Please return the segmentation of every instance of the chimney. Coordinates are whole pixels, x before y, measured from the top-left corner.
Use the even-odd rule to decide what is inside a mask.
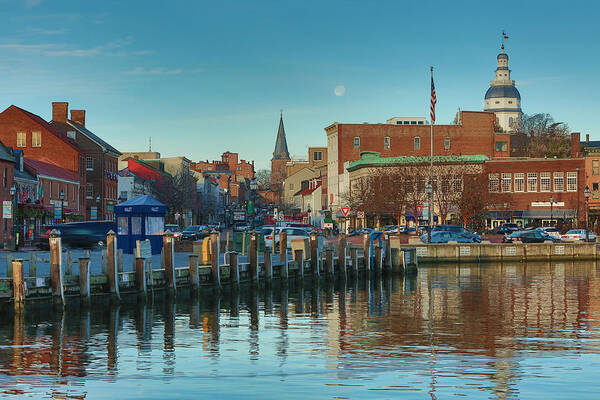
[[[575,132],[571,133],[571,157],[574,158],[578,157],[579,154],[581,150],[580,147],[580,133],[578,132]]]
[[[52,105],[52,120],[55,122],[59,122],[66,123],[67,119],[68,109],[68,102],[53,102]]]
[[[76,123],[84,127],[85,127],[85,115],[86,111],[84,110],[71,110],[71,120]]]
[[[589,145],[589,134],[586,134],[586,145]]]

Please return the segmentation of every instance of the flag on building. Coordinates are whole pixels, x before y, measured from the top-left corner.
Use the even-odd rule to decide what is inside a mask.
[[[435,122],[435,106],[437,102],[435,88],[434,83],[433,76],[432,74],[431,81],[431,110],[430,108],[431,113],[430,113],[432,124]]]

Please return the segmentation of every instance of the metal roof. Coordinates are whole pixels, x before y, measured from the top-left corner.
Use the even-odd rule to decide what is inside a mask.
[[[380,157],[380,152],[365,151],[360,153],[362,159],[352,162],[347,168],[348,171],[352,171],[364,167],[375,167],[399,165],[419,164],[430,163],[430,156],[409,156],[387,157]],[[487,155],[478,154],[474,155],[446,156],[433,156],[433,162],[438,164],[469,163],[482,163],[488,160]]]
[[[106,150],[118,154],[116,155],[121,155],[121,152],[120,152],[108,143],[93,133],[83,126],[71,120],[67,120],[68,124],[73,127],[82,134],[86,136],[91,140],[95,142]]]
[[[273,155],[273,159],[290,159],[287,144],[284,127],[283,120],[281,114],[277,137],[275,148]]]
[[[520,100],[521,98],[520,94],[516,87],[511,85],[505,85],[501,86],[491,86],[487,91],[485,95],[485,99],[494,98],[516,98]]]

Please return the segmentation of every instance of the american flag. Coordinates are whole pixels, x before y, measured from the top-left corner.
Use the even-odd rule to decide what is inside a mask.
[[[431,103],[430,112],[432,123],[436,122],[435,121],[435,106],[437,102],[433,77],[432,75],[431,80]]]

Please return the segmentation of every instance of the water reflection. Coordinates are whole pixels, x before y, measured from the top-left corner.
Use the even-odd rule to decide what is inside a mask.
[[[461,395],[502,398],[527,397],[541,381],[552,380],[557,397],[569,396],[569,381],[559,378],[576,374],[581,398],[599,388],[587,368],[599,362],[600,280],[596,264],[568,263],[442,266],[419,270],[418,276],[363,280],[339,280],[335,282],[285,282],[268,289],[259,286],[226,292],[149,298],[146,302],[103,303],[85,307],[72,304],[63,312],[28,304],[24,314],[7,315],[0,331],[0,373],[5,395],[109,397],[109,392],[93,382],[119,384],[112,388],[124,398],[134,392],[146,397],[192,396],[198,389],[209,390],[216,385],[234,398],[245,384],[270,389],[253,397],[270,398],[278,393],[365,398],[380,390],[391,390],[434,398]],[[165,390],[158,382],[178,382],[191,376],[204,379],[181,381],[176,392]],[[151,378],[141,390],[135,379]]]

